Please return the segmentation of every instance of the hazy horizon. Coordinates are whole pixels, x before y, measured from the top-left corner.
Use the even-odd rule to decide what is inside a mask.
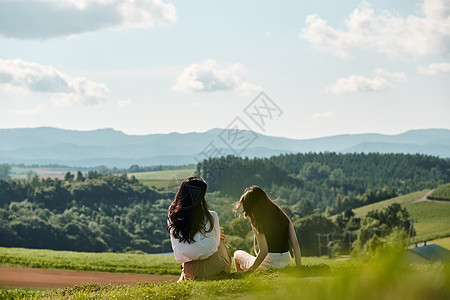
[[[152,132],[137,134],[129,133],[122,130],[117,129],[110,127],[87,129],[65,128],[50,126],[36,126],[34,127],[18,127],[4,128],[0,128],[0,130],[15,129],[27,129],[48,128],[52,128],[71,131],[75,131],[84,132],[106,130],[110,129],[119,132],[123,133],[130,136],[144,136],[148,135],[169,134],[175,133],[178,134],[203,133],[214,130],[222,130],[225,128],[220,128],[218,127],[207,129],[203,131],[179,131],[157,132]],[[285,136],[275,135],[259,132],[255,130],[256,133],[268,136],[275,137],[293,139],[297,140],[310,139],[317,139],[330,137],[344,135],[352,135],[375,134],[393,136],[405,133],[410,131],[423,130],[450,130],[450,128],[414,128],[392,133],[374,132],[363,132],[345,133],[345,132],[332,135],[317,136],[313,137],[301,138],[296,138]]]

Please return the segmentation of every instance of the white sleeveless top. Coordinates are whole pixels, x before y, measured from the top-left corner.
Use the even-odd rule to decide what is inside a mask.
[[[172,234],[170,234],[171,243],[175,258],[179,262],[187,262],[195,260],[201,260],[205,259],[209,257],[216,252],[217,252],[220,241],[220,228],[218,214],[214,211],[209,211],[213,217],[214,225],[214,229],[210,232],[206,232],[204,235],[198,232],[194,235],[195,242],[190,244],[186,242],[182,242],[178,239],[174,238]],[[206,229],[210,229],[210,225],[209,222],[206,226]]]

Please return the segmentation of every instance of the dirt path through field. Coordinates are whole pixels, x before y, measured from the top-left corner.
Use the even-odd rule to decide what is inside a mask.
[[[413,203],[425,201],[430,202],[448,203],[450,203],[450,201],[440,200],[436,200],[428,199],[427,196],[431,194],[434,190],[435,189],[433,189],[428,192],[422,197],[414,201],[413,202]]]
[[[108,284],[106,283],[117,284],[153,283],[175,282],[179,276],[163,275],[129,274],[121,273],[95,272],[76,271],[66,270],[55,270],[41,269],[0,266],[0,286],[13,287],[55,288],[58,287],[67,287],[87,283]]]

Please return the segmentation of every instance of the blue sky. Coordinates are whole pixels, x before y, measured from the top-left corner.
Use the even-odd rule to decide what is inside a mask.
[[[311,138],[338,134],[371,132],[393,134],[419,128],[450,128],[450,0],[405,1],[214,1],[106,0],[0,0],[0,128],[51,126],[70,129],[87,130],[110,127],[131,134],[204,131],[214,128],[237,126],[233,121],[237,117],[252,130],[270,135],[294,138]],[[274,115],[266,115],[264,128],[257,126],[245,112],[246,106],[258,104],[260,90],[264,92],[280,110]]]

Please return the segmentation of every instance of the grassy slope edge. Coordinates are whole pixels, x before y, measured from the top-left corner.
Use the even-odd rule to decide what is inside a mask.
[[[12,248],[0,247],[0,264],[7,265],[51,269],[62,269],[90,271],[129,273],[168,275],[179,275],[180,271],[180,265],[175,260],[173,256],[159,255],[130,254],[126,253],[95,253],[47,250],[39,249]]]
[[[355,216],[360,217],[364,217],[369,211],[382,209],[393,203],[398,203],[407,209],[411,217],[415,221],[414,225],[417,235],[416,239],[421,240],[430,240],[450,236],[450,202],[446,203],[429,201],[417,201],[424,198],[429,191],[430,190],[423,190],[383,201],[375,203],[369,205],[354,209]]]

